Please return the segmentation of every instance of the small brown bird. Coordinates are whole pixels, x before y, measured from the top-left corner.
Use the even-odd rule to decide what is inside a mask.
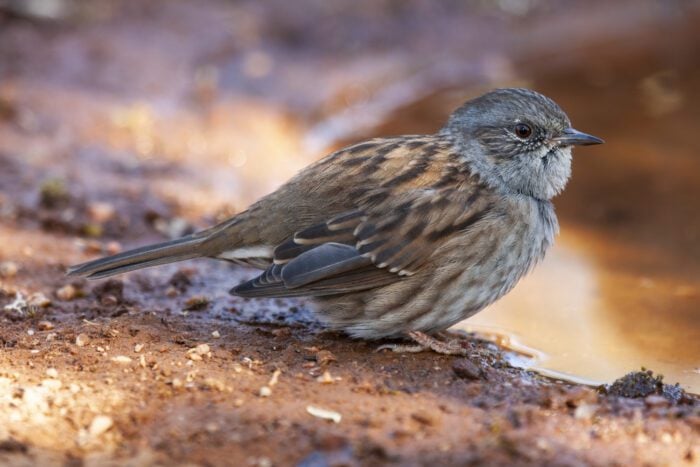
[[[550,199],[563,190],[571,173],[571,146],[603,143],[601,139],[572,129],[568,117],[553,100],[527,89],[498,89],[469,101],[455,111],[437,134],[378,138],[346,147],[305,168],[287,183],[226,222],[183,238],[140,248],[72,267],[68,273],[95,279],[151,266],[200,257],[228,260],[265,270],[258,277],[234,287],[230,293],[244,297],[313,296],[318,305],[318,315],[332,328],[344,330],[352,336],[369,339],[407,335],[427,347],[447,352],[451,350],[429,336],[469,317],[510,291],[519,279],[542,258],[558,231],[558,222]]]

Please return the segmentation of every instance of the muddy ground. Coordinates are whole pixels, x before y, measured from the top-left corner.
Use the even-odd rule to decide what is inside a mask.
[[[304,14],[280,1],[261,6],[253,2],[63,2],[48,15],[7,3],[0,12],[0,463],[11,465],[445,465],[700,465],[700,400],[644,371],[629,376],[604,389],[556,381],[510,366],[507,351],[474,335],[461,335],[470,357],[375,352],[377,346],[323,330],[303,300],[244,300],[227,295],[227,288],[255,272],[229,265],[203,261],[148,270],[107,281],[74,281],[63,276],[66,266],[110,252],[184,233],[241,209],[339,141],[382,131],[383,114],[396,116],[395,129],[425,131],[430,109],[417,112],[409,106],[436,90],[467,82],[476,88],[509,79],[518,62],[502,52],[518,40],[499,36],[478,66],[433,66],[425,57],[443,40],[455,44],[480,41],[524,23],[561,25],[570,12],[531,1],[534,11],[493,11],[487,2],[432,9],[427,2],[368,2],[362,14],[341,3],[306,2]],[[568,6],[593,21],[637,15],[639,25],[661,21],[657,13],[638,8],[639,2],[623,2],[609,15],[585,8],[590,2],[573,2]],[[620,29],[607,25],[591,39],[571,25],[572,47],[583,54]],[[607,48],[608,61],[637,57],[622,50],[649,34],[626,30],[622,49]],[[683,28],[686,2],[669,2],[668,19],[678,31]],[[538,68],[547,58],[519,48],[516,58]],[[383,102],[381,109],[358,105],[370,94]],[[529,43],[543,47],[551,38],[533,34]],[[469,57],[471,53],[454,44],[447,52]]]

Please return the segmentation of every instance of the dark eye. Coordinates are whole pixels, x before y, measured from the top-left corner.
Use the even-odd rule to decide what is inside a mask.
[[[532,130],[530,126],[526,124],[522,123],[520,123],[515,126],[514,131],[516,135],[517,136],[522,139],[525,139],[531,136],[532,132]]]

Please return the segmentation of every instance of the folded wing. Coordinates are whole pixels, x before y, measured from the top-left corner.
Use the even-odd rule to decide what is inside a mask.
[[[450,189],[443,190],[423,189],[406,192],[397,197],[386,196],[381,189],[369,194],[384,199],[365,208],[347,212],[301,231],[277,247],[274,252],[274,264],[259,276],[232,289],[231,294],[248,297],[321,296],[370,289],[398,281],[417,272],[434,252],[453,235],[472,226],[492,214],[492,204],[474,188],[469,191]]]

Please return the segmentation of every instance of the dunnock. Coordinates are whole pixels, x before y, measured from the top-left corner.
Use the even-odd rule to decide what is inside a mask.
[[[333,328],[344,330],[352,336],[371,339],[409,335],[426,346],[438,347],[425,333],[436,333],[472,315],[504,295],[542,258],[559,229],[551,198],[563,190],[571,174],[571,146],[603,143],[601,139],[572,129],[568,117],[553,100],[527,89],[498,89],[464,103],[436,134],[378,138],[346,147],[305,168],[284,185],[226,222],[183,238],[136,249],[71,267],[69,274],[100,278],[141,268],[199,257],[221,259],[265,269],[258,277],[234,287],[230,293],[244,297],[314,296],[320,317]]]

